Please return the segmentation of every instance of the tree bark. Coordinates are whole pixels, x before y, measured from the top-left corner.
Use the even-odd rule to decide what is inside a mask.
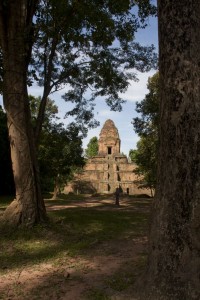
[[[30,114],[27,89],[27,61],[30,50],[30,27],[32,20],[30,17],[33,1],[19,0],[21,1],[10,0],[4,5],[0,4],[0,18],[1,24],[0,39],[3,52],[3,67],[4,71],[3,86],[3,95],[4,105],[7,115],[11,152],[12,165],[16,190],[16,199],[7,209],[4,214],[4,219],[15,226],[22,225],[30,226],[36,223],[46,220],[46,212],[40,189],[38,168]]]
[[[159,30],[160,85],[161,97],[160,114],[161,118],[159,159],[158,172],[158,184],[152,212],[152,220],[150,236],[150,251],[147,270],[145,299],[157,300],[161,299],[176,300],[183,299],[187,300],[200,299],[200,177],[200,16],[200,2],[195,0],[172,1],[168,0],[158,0]]]

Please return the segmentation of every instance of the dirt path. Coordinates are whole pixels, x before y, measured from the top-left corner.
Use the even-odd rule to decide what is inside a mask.
[[[143,265],[142,258],[146,256],[147,238],[148,237],[144,236],[139,238],[126,238],[104,242],[99,247],[98,241],[94,241],[92,251],[88,251],[82,256],[70,257],[66,255],[62,259],[57,266],[55,262],[49,263],[39,263],[32,266],[23,266],[16,270],[7,272],[0,277],[0,299],[9,300],[24,300],[28,299],[33,300],[37,299],[50,300],[71,300],[88,299],[101,300],[112,299],[118,300],[127,299],[136,300],[134,292],[134,284],[140,273]],[[89,198],[88,200],[68,205],[67,207],[94,207],[98,209],[115,210],[113,209],[126,210],[136,210],[137,206],[133,205],[133,201],[125,198],[118,209],[113,204],[113,199],[106,199],[102,200]],[[67,208],[65,206],[53,205],[48,205],[47,210],[55,210]]]

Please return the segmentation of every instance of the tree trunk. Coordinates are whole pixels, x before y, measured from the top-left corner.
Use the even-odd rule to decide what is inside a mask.
[[[4,104],[7,115],[11,151],[11,155],[16,191],[16,198],[7,209],[4,214],[4,219],[15,226],[22,225],[30,226],[41,221],[46,221],[46,212],[40,189],[38,169],[30,114],[26,81],[27,79],[27,59],[31,38],[27,22],[30,6],[26,5],[28,1],[19,0],[21,1],[8,1],[6,8],[4,6],[4,16],[1,9],[1,17],[0,15],[2,28],[0,32],[1,44],[3,52],[3,66],[4,70],[3,93]]]
[[[158,0],[159,18],[160,77],[161,104],[160,111],[161,120],[158,174],[158,183],[153,208],[150,238],[150,250],[146,281],[147,290],[144,299],[154,299],[182,300],[200,299],[200,180],[200,63],[200,2],[196,0],[173,1],[169,0]]]
[[[52,200],[56,200],[58,195],[60,192],[59,179],[59,175],[57,175],[54,182],[54,189],[53,193]]]

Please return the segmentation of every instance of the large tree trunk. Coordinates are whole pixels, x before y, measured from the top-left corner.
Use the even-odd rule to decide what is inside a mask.
[[[46,212],[40,189],[38,170],[33,133],[31,122],[26,81],[27,79],[27,62],[31,36],[27,22],[30,12],[31,5],[34,1],[30,2],[25,0],[15,1],[9,0],[3,10],[1,5],[1,32],[0,30],[1,45],[3,52],[3,64],[4,72],[3,93],[4,105],[7,114],[11,153],[12,164],[16,190],[16,198],[7,209],[4,214],[4,219],[17,226],[21,224],[28,226],[35,224],[46,219]]]
[[[143,299],[165,299],[176,300],[183,299],[187,300],[200,299],[200,1],[192,0],[173,1],[169,0],[158,0],[159,18],[160,75],[161,106],[160,111],[161,120],[158,183],[153,210],[150,238],[150,251],[147,275],[147,292]]]

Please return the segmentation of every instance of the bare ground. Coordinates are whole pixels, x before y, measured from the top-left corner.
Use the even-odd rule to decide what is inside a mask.
[[[32,266],[23,266],[14,270],[9,270],[0,276],[0,299],[7,300],[24,300],[28,299],[33,300],[38,299],[49,300],[47,299],[55,300],[59,299],[68,300],[90,299],[99,300],[104,299],[121,300],[126,299],[137,300],[135,289],[135,284],[144,268],[144,264],[140,261],[145,257],[147,249],[147,238],[145,233],[143,237],[137,238],[129,238],[125,237],[117,240],[108,241],[103,243],[99,246],[97,241],[95,241],[91,251],[88,251],[81,256],[71,257],[66,254],[58,264],[53,263],[39,263]],[[122,205],[118,208],[113,205],[113,199],[95,200],[88,197],[88,199],[65,207],[48,205],[47,210],[55,210],[63,208],[79,206],[82,207],[89,207],[93,206],[97,209],[116,210],[136,210],[137,208],[133,205],[134,201],[127,198],[123,199]]]

